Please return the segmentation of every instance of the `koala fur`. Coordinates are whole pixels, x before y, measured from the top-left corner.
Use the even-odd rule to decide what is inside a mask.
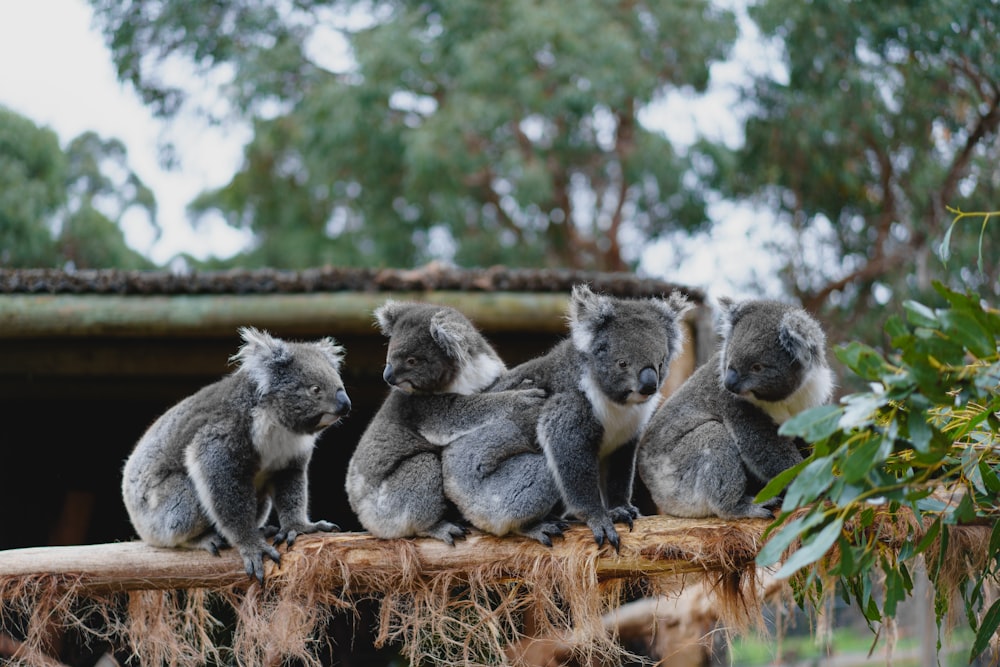
[[[796,440],[778,434],[779,425],[801,411],[828,402],[833,389],[833,375],[825,358],[825,336],[819,324],[801,308],[773,301],[751,300],[736,303],[723,298],[719,302],[721,349],[672,394],[653,417],[639,445],[638,470],[660,512],[683,517],[717,516],[728,519],[747,517],[773,518],[771,502],[761,506],[752,500],[764,485],[782,471],[803,460]]]
[[[580,284],[573,287],[569,310],[570,336],[544,355],[512,368],[494,387],[503,390],[529,382],[547,393],[537,425],[537,437],[567,513],[588,523],[599,546],[606,540],[618,550],[620,543],[614,522],[632,523],[639,510],[631,503],[635,466],[635,452],[639,436],[660,400],[659,390],[668,373],[670,363],[680,350],[684,340],[679,321],[691,305],[679,292],[666,299],[629,300],[593,293],[588,286]]]
[[[307,469],[318,434],[347,415],[352,407],[339,372],[344,350],[329,337],[317,342],[287,342],[248,326],[238,330],[244,342],[231,360],[240,366],[233,373],[180,401],[151,424],[124,463],[122,489],[123,499],[133,526],[142,540],[154,546],[203,548],[214,554],[230,544],[239,550],[249,575],[263,581],[263,556],[279,563],[279,552],[265,540],[265,534],[290,545],[298,534],[338,529],[333,523],[308,519]],[[262,530],[274,504],[280,526]]]
[[[350,461],[345,484],[350,505],[366,530],[380,538],[419,536],[434,537],[452,545],[466,530],[448,518],[451,506],[445,496],[440,452],[459,438],[473,438],[513,415],[536,409],[544,397],[541,391],[514,391],[480,394],[507,368],[496,352],[467,318],[454,308],[432,304],[388,301],[373,313],[383,334],[389,338],[384,378],[392,389],[364,432]]]

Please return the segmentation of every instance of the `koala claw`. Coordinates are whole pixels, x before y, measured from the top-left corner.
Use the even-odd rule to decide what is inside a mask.
[[[605,539],[614,548],[616,552],[620,552],[620,538],[609,517],[602,517],[596,519],[588,520],[587,523],[594,535],[595,541],[599,547],[603,546]]]
[[[522,535],[536,540],[547,547],[552,547],[552,537],[563,537],[563,532],[568,526],[567,522],[559,521],[548,521],[536,524],[532,527],[523,529],[518,532]]]
[[[264,564],[263,560],[265,556],[280,566],[281,557],[279,552],[272,546],[262,541],[260,544],[249,546],[241,546],[239,550],[243,558],[246,572],[250,577],[257,579],[258,583],[263,584],[264,572]]]
[[[455,540],[464,538],[467,532],[465,528],[456,524],[446,521],[440,521],[422,535],[439,539],[451,546],[454,546]]]
[[[333,523],[326,521],[313,522],[291,525],[283,527],[272,534],[273,540],[273,544],[277,547],[283,540],[289,547],[293,544],[298,535],[319,532],[331,532],[340,530],[339,526]]]
[[[610,516],[613,523],[623,523],[628,525],[630,532],[634,529],[634,519],[638,518],[639,512],[637,508],[629,503],[621,506],[613,508],[609,511]]]

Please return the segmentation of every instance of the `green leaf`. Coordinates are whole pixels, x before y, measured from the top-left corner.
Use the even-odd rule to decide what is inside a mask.
[[[843,525],[843,519],[838,517],[818,532],[811,535],[804,540],[801,547],[792,554],[784,563],[775,575],[777,579],[787,578],[802,568],[815,562],[825,555],[841,533]]]
[[[933,542],[940,532],[942,524],[941,518],[937,517],[932,523],[923,536],[917,545],[915,550],[915,554],[923,553]]]
[[[928,423],[925,412],[916,410],[906,413],[906,422],[909,438],[916,451],[922,453],[928,453],[933,432],[931,425]]]
[[[957,342],[967,349],[979,359],[995,356],[997,349],[996,338],[991,332],[987,331],[977,319],[970,314],[955,310],[943,311],[940,315],[942,330],[949,338]]]
[[[841,430],[848,430],[871,424],[875,414],[881,407],[887,404],[888,399],[884,394],[872,393],[860,393],[847,396],[842,400],[846,407],[837,425]]]
[[[972,663],[989,645],[990,641],[1000,625],[1000,600],[996,600],[991,606],[984,616],[982,621],[976,633],[976,637],[970,652],[969,662]]]
[[[834,458],[831,456],[816,459],[808,463],[788,486],[782,506],[783,511],[789,511],[806,504],[818,498],[832,483],[834,478],[833,473]]]
[[[892,442],[879,434],[875,434],[867,441],[853,449],[842,464],[843,477],[849,483],[857,482],[865,477],[877,466],[883,463],[892,450]]]
[[[907,320],[911,326],[918,327],[937,328],[938,324],[937,317],[933,310],[923,304],[912,300],[908,300],[903,303],[904,310],[907,316]]]
[[[822,405],[801,412],[782,424],[779,430],[779,434],[787,436],[800,437],[809,442],[814,442],[825,439],[838,430],[838,425],[843,409],[836,405]]]
[[[763,568],[773,564],[779,560],[785,551],[800,534],[822,522],[824,515],[817,510],[807,515],[796,519],[788,523],[777,533],[772,536],[764,545],[756,557],[757,564]]]
[[[777,496],[797,475],[802,469],[806,467],[808,460],[804,460],[794,466],[783,471],[770,480],[760,492],[756,495],[755,502],[761,503]]]
[[[835,354],[839,360],[862,378],[869,381],[877,381],[885,374],[890,373],[891,369],[881,355],[871,347],[857,341],[853,341],[834,350]]]

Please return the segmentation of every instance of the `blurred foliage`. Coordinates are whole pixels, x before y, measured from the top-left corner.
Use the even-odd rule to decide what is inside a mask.
[[[302,0],[298,2],[218,3],[213,0],[90,0],[123,80],[131,82],[155,110],[168,117],[187,102],[185,87],[165,82],[170,65],[180,59],[204,73],[230,72],[224,96],[231,110],[253,122],[254,138],[246,148],[243,166],[226,187],[202,194],[190,207],[195,216],[220,211],[231,225],[253,230],[257,246],[236,263],[294,268],[317,264],[410,266],[443,255],[462,265],[560,266],[623,270],[637,262],[642,242],[705,224],[704,193],[683,183],[690,166],[661,133],[649,131],[638,120],[639,111],[671,89],[705,90],[711,64],[723,58],[737,34],[734,16],[705,0],[659,3],[452,0],[416,3]],[[325,69],[312,39],[339,33],[349,45],[351,61]]]
[[[743,100],[748,109],[744,147],[732,154],[707,144],[700,149],[712,159],[714,182],[727,197],[751,199],[779,216],[793,231],[793,240],[781,250],[787,259],[782,277],[790,293],[808,308],[839,324],[838,331],[862,331],[874,341],[887,308],[898,313],[904,298],[939,299],[930,287],[935,278],[956,289],[974,289],[990,300],[1000,296],[1000,263],[986,262],[981,273],[973,270],[977,236],[966,228],[952,240],[951,259],[946,268],[933,260],[949,223],[948,202],[966,210],[981,210],[1000,198],[1000,140],[1000,57],[996,36],[1000,31],[1000,3],[975,0],[852,2],[845,0],[767,0],[753,4],[748,11],[767,41],[781,54],[782,75],[757,77],[744,89]],[[1000,243],[996,224],[986,232]]]
[[[152,193],[128,168],[125,146],[118,140],[103,140],[93,133],[87,132],[72,140],[65,150],[61,149],[56,134],[7,109],[0,108],[0,267],[153,268],[153,263],[127,245],[120,224],[124,214],[135,206],[144,211],[155,226],[156,206]]]
[[[884,323],[894,351],[885,356],[866,344],[854,342],[836,349],[837,358],[871,386],[869,391],[848,394],[839,404],[823,406],[801,413],[781,426],[782,433],[801,437],[813,445],[813,453],[802,464],[782,474],[760,493],[758,501],[771,497],[787,485],[781,513],[769,531],[778,527],[759,554],[758,563],[766,567],[782,561],[776,577],[791,577],[798,604],[813,605],[836,589],[859,608],[873,627],[895,617],[898,603],[912,595],[915,570],[922,563],[935,589],[935,606],[939,627],[946,615],[965,618],[976,635],[969,661],[986,650],[1000,624],[1000,600],[996,600],[1000,563],[1000,311],[985,307],[976,293],[953,291],[938,282],[933,286],[947,305],[937,309],[913,300],[904,301],[905,318],[893,315]],[[993,526],[988,542],[967,547],[986,562],[980,570],[947,548],[953,528],[970,525]],[[965,609],[954,609],[953,602],[961,600]]]

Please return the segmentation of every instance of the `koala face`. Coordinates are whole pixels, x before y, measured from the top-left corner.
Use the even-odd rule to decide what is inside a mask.
[[[723,300],[722,329],[724,344],[719,377],[725,389],[734,394],[761,401],[776,402],[785,400],[800,388],[814,368],[825,363],[823,356],[824,336],[818,324],[802,310],[789,305],[770,301],[749,301],[736,304]]]
[[[458,311],[450,307],[419,303],[388,302],[374,311],[382,332],[389,338],[386,363],[382,377],[389,385],[406,393],[439,393],[444,392],[467,393],[480,390],[492,381],[505,368],[497,355],[470,321]]]
[[[643,403],[656,394],[667,376],[669,363],[680,349],[683,339],[679,323],[681,317],[691,306],[684,297],[674,293],[669,299],[626,300],[597,295],[584,286],[576,286],[573,295],[570,327],[574,346],[585,353],[592,377],[603,393],[617,403]]]
[[[235,357],[254,381],[260,402],[278,422],[294,433],[313,434],[320,432],[349,414],[352,406],[339,373],[344,351],[330,337],[314,343],[294,343],[275,338],[256,329],[246,328],[241,331],[245,343]]]

